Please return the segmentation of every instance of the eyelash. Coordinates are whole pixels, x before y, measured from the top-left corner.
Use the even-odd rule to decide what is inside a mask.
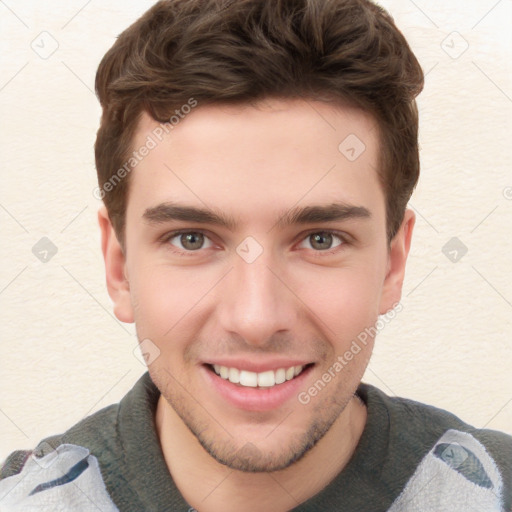
[[[333,235],[341,241],[341,244],[332,249],[322,250],[313,250],[314,257],[323,257],[335,254],[345,246],[350,245],[350,243],[348,235],[335,231],[327,230],[312,230],[304,235],[301,239],[300,242],[304,241],[305,239],[314,234],[328,234]],[[186,230],[184,229],[171,232],[166,234],[160,239],[160,243],[167,246],[174,253],[180,256],[195,256],[201,249],[194,251],[184,251],[176,248],[169,243],[170,240],[181,234],[199,233],[210,239],[210,238],[206,232],[200,229],[190,230],[191,229]]]

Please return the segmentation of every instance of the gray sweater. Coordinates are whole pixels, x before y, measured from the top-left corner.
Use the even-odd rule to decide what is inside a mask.
[[[348,464],[329,485],[316,495],[292,510],[298,512],[329,511],[386,512],[508,512],[512,510],[512,437],[496,431],[473,428],[446,411],[406,399],[388,396],[373,386],[361,382],[357,392],[368,408],[367,422],[358,445]],[[109,406],[82,420],[64,433],[44,439],[34,450],[14,451],[0,468],[0,512],[29,511],[66,511],[141,512],[192,511],[175,485],[165,463],[155,429],[154,416],[159,393],[147,371],[119,403]]]

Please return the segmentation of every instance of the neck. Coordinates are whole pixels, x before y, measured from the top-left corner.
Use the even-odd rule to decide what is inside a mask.
[[[301,459],[284,470],[267,473],[248,473],[234,470],[219,463],[209,455],[164,398],[160,395],[155,416],[157,432],[168,469],[177,487],[189,505],[203,512],[222,510],[227,512],[243,510],[249,512],[262,510],[287,511],[299,505],[325,488],[348,463],[358,443],[366,423],[367,413],[366,407],[355,395],[323,438]]]

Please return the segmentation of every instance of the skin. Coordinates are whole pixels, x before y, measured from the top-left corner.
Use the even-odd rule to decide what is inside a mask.
[[[400,230],[389,245],[386,236],[385,200],[376,172],[379,147],[377,125],[371,117],[354,108],[314,101],[272,99],[254,106],[197,106],[132,171],[126,218],[126,246],[123,252],[104,208],[99,213],[108,289],[116,315],[122,322],[135,322],[139,340],[149,339],[161,352],[148,366],[151,377],[161,392],[155,419],[163,454],[174,481],[189,504],[202,512],[218,510],[289,510],[320,491],[344,468],[357,445],[367,418],[366,406],[354,395],[366,368],[373,348],[373,339],[305,406],[295,395],[280,406],[268,411],[247,411],[228,402],[204,379],[205,361],[227,356],[255,360],[290,357],[314,363],[298,391],[307,391],[350,346],[353,340],[399,301],[415,218],[412,210],[407,210]],[[170,201],[201,208],[213,208],[238,222],[231,228],[183,220],[150,223],[143,215],[148,209]],[[368,209],[370,217],[280,226],[277,221],[292,208],[341,202]],[[356,134],[367,148],[355,161],[349,161],[337,148],[349,134]],[[264,252],[249,264],[235,250],[247,236],[254,237]],[[140,147],[158,124],[146,114],[142,115],[133,148]],[[178,229],[205,232],[193,243],[171,233]],[[332,233],[318,242],[314,233]]]

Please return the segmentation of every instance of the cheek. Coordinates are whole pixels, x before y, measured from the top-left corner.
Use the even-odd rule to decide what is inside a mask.
[[[302,286],[303,290],[299,296],[307,298],[306,304],[322,321],[321,325],[325,326],[325,333],[328,338],[340,341],[333,343],[343,346],[356,336],[367,327],[373,325],[378,317],[382,280],[379,273],[364,265],[359,265],[336,270],[327,271],[322,269],[309,279],[307,286]]]
[[[140,269],[130,282],[132,300],[135,312],[135,323],[145,337],[160,339],[169,336],[174,329],[178,328],[180,320],[184,318],[194,303],[198,301],[202,287],[200,280],[189,273],[178,272],[164,266],[140,268]]]

